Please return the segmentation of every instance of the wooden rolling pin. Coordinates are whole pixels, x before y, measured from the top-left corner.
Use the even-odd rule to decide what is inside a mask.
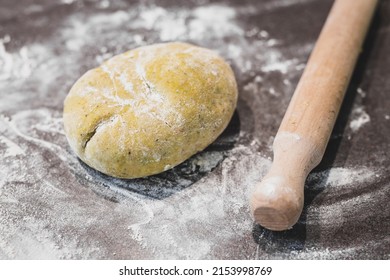
[[[262,182],[256,185],[250,201],[252,213],[256,222],[268,229],[277,231],[289,229],[296,223],[303,209],[304,195],[304,185],[307,175],[322,159],[354,68],[378,0],[336,0],[327,19],[305,69],[292,98],[273,143],[274,158],[272,166]]]

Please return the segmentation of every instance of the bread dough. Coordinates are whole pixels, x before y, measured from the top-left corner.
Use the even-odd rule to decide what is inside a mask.
[[[159,173],[179,164],[206,147],[216,139],[226,127],[233,114],[237,100],[237,87],[232,68],[219,56],[210,50],[185,43],[174,42],[141,47],[116,56],[103,63],[100,67],[88,71],[74,84],[64,102],[64,127],[68,142],[79,158],[88,165],[108,175],[123,178],[137,178]]]

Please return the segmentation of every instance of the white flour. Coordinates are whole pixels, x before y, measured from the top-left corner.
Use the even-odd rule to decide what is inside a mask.
[[[319,173],[313,173],[309,176],[309,180],[319,180],[318,186],[313,186],[313,188],[322,188],[328,186],[331,188],[334,187],[348,187],[356,183],[362,183],[372,181],[375,179],[375,174],[373,171],[366,168],[346,168],[336,167],[326,171]]]
[[[349,125],[350,128],[353,133],[356,133],[361,129],[368,123],[369,123],[371,119],[367,112],[366,113],[365,107],[362,103],[367,94],[366,93],[363,89],[359,88],[357,88],[357,96],[356,101],[354,104],[351,114],[351,119]]]
[[[313,45],[300,49],[300,58],[287,58],[281,48],[285,42],[273,38],[273,34],[259,27],[244,30],[237,17],[254,10],[250,4],[234,9],[225,5],[207,4],[190,10],[181,8],[166,9],[156,5],[138,4],[119,11],[105,10],[115,4],[108,1],[99,1],[99,12],[92,14],[76,12],[65,19],[56,32],[41,43],[30,43],[16,50],[9,48],[13,39],[9,35],[0,40],[0,94],[0,114],[0,233],[0,258],[106,258],[189,259],[231,258],[220,253],[222,249],[246,246],[247,255],[237,255],[242,258],[279,257],[273,252],[267,255],[256,246],[251,231],[253,226],[248,207],[248,199],[255,183],[261,180],[271,164],[269,148],[273,139],[269,132],[261,132],[268,138],[252,137],[250,130],[241,132],[233,148],[228,151],[211,150],[200,154],[190,160],[183,170],[168,172],[159,177],[130,181],[109,178],[85,168],[70,151],[62,126],[62,101],[73,82],[86,70],[80,67],[80,61],[85,61],[87,69],[94,67],[110,57],[135,47],[161,41],[182,40],[215,49],[233,65],[245,94],[255,95],[253,109],[264,110],[268,108],[258,108],[267,92],[277,99],[277,106],[286,106],[293,88],[290,80],[298,76]],[[325,190],[325,195],[334,196],[340,191],[347,192],[356,182],[370,184],[380,172],[363,167],[345,166],[310,174],[307,183],[307,188]],[[312,222],[338,220],[343,210],[369,198],[365,195],[346,200],[341,204],[331,202],[308,208],[308,224]],[[288,254],[300,258],[311,257],[326,258],[341,253],[335,249],[307,247],[304,251],[292,250]],[[350,127],[354,132],[367,125],[370,119],[367,113],[359,107],[355,109]],[[301,0],[278,0],[267,3],[261,12],[306,2]],[[270,88],[263,88],[267,75],[279,75]],[[264,119],[275,124],[275,116],[265,111]],[[62,2],[71,5],[74,1],[66,0]],[[333,206],[337,211],[327,211]],[[252,120],[257,126],[260,120]]]
[[[350,127],[353,132],[357,132],[360,128],[369,122],[370,122],[370,116],[365,111],[363,107],[357,107],[359,108],[355,108],[352,113],[353,117],[354,117],[350,123]]]
[[[0,81],[9,79],[14,78],[27,78],[31,73],[31,61],[27,46],[23,46],[18,52],[14,54],[7,52],[6,48],[6,44],[10,42],[11,38],[8,34],[4,38],[0,39],[0,70],[1,68],[0,76]]]
[[[57,126],[59,118],[47,110],[21,112],[13,116],[11,121],[2,117],[2,127],[6,127],[6,135],[14,131],[21,138],[37,144],[44,150],[55,152],[67,167],[84,176],[89,181],[88,185],[107,185],[113,192],[104,190],[121,201],[114,209],[116,214],[109,219],[105,218],[111,206],[105,199],[95,204],[97,197],[87,190],[81,191],[77,188],[63,189],[62,184],[56,186],[52,181],[39,179],[35,177],[48,172],[45,166],[39,167],[41,160],[38,154],[33,155],[34,161],[29,165],[36,170],[35,176],[23,171],[21,161],[13,161],[7,170],[16,170],[22,168],[22,172],[8,173],[6,181],[11,182],[15,180],[37,182],[46,189],[44,197],[31,197],[37,201],[57,205],[51,210],[25,216],[34,223],[34,227],[22,220],[16,221],[12,229],[2,228],[3,236],[0,242],[4,248],[13,248],[12,251],[2,253],[9,257],[47,258],[90,257],[97,256],[98,251],[90,249],[80,251],[76,240],[52,236],[51,231],[41,231],[50,220],[50,228],[60,232],[70,225],[79,233],[90,224],[99,227],[114,224],[119,236],[126,233],[146,251],[150,251],[149,257],[158,258],[206,258],[216,249],[214,246],[238,235],[246,235],[253,224],[247,208],[248,198],[255,183],[261,180],[272,163],[269,159],[256,152],[257,145],[247,146],[239,145],[231,151],[230,156],[222,162],[217,173],[211,172],[203,179],[193,185],[162,200],[150,200],[121,188],[114,181],[103,178],[89,176],[78,164],[73,154],[63,150],[64,144],[63,133]],[[314,188],[326,188],[329,192],[334,188],[346,188],[357,182],[362,183],[369,183],[375,178],[373,170],[348,168],[336,168],[310,175],[307,182],[316,181]],[[194,159],[191,165],[199,165],[201,170],[209,172],[221,159],[221,154],[214,152],[207,152]],[[24,189],[15,189],[16,193],[11,196],[2,194],[1,201],[21,206]],[[202,232],[216,231],[220,234],[203,236],[194,232],[197,224],[202,225]],[[54,138],[49,142],[38,136],[47,133],[54,133]],[[218,227],[226,225],[225,220],[235,220],[228,228]],[[22,243],[14,239],[15,230],[18,230]],[[21,226],[30,229],[28,233],[19,232]],[[92,203],[77,205],[84,199],[88,199]],[[8,147],[7,153],[14,151],[14,147]],[[31,116],[35,118],[35,124],[30,123]],[[1,216],[7,224],[7,214]],[[89,221],[86,225],[86,218],[90,213],[94,215],[87,217]],[[303,252],[302,257],[313,252]],[[73,218],[68,220],[70,214]],[[42,213],[46,218],[42,219]]]

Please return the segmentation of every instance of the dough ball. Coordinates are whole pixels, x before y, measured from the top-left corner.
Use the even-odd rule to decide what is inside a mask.
[[[103,63],[100,67],[88,71],[74,84],[64,102],[64,112],[63,117],[66,136],[71,147],[82,161],[88,165],[108,175],[123,178],[137,178],[159,173],[174,167],[205,148],[217,138],[227,126],[233,114],[237,100],[237,86],[232,69],[222,58],[212,51],[189,44],[177,42],[153,45],[137,48],[116,56]]]

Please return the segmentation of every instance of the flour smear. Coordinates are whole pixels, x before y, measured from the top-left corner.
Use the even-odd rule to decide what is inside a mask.
[[[265,248],[260,248],[253,239],[252,232],[253,223],[248,208],[248,200],[255,183],[261,180],[271,165],[270,154],[271,135],[261,131],[254,136],[251,127],[245,126],[245,122],[256,122],[245,115],[247,109],[239,107],[241,132],[223,137],[204,152],[197,155],[173,170],[149,178],[133,180],[121,180],[105,176],[83,165],[70,150],[62,126],[62,102],[72,83],[87,69],[95,67],[112,56],[136,47],[158,42],[173,41],[186,41],[216,50],[232,64],[243,92],[241,96],[254,95],[257,103],[264,98],[278,98],[278,105],[288,103],[290,97],[285,92],[293,92],[291,80],[300,75],[305,59],[288,57],[282,48],[284,41],[274,38],[272,33],[260,27],[243,28],[242,17],[255,9],[248,3],[235,8],[220,4],[205,4],[189,9],[178,6],[168,8],[142,1],[125,8],[110,1],[93,2],[96,9],[94,14],[76,10],[63,19],[53,34],[43,38],[40,42],[30,42],[19,48],[15,47],[13,35],[9,33],[0,40],[0,194],[0,258],[57,259],[106,259],[113,258],[132,259],[163,259],[262,258],[290,257],[299,258],[325,258],[337,255],[335,249],[324,248],[296,250],[278,254],[266,251],[273,246],[267,242]],[[345,166],[310,174],[306,188],[326,190],[325,195],[334,196],[340,191],[348,192],[355,182],[367,185],[376,179],[379,171],[359,166]],[[339,218],[342,209],[336,203],[308,207],[308,216],[315,212],[326,221]],[[311,1],[293,0],[278,0],[259,6],[260,13]],[[364,109],[357,109],[350,128],[355,132],[367,125],[370,119]],[[345,207],[367,200],[367,196],[356,196],[343,202]],[[308,43],[301,51],[307,56],[314,43]],[[278,84],[266,83],[268,76],[277,76]],[[77,1],[62,1],[61,5],[82,5]],[[264,113],[264,119],[274,120],[272,113]],[[254,110],[262,104],[250,104]],[[41,8],[31,7],[31,13]],[[258,136],[266,135],[266,140]]]

